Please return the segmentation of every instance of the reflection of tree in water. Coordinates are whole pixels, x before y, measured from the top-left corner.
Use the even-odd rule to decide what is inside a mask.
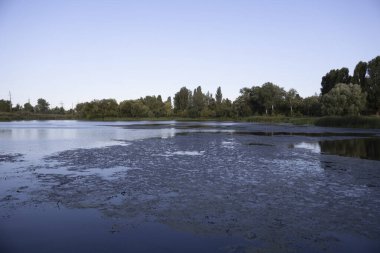
[[[232,136],[205,134],[196,134],[176,137],[171,139],[153,139],[135,142],[128,146],[114,146],[102,148],[69,150],[47,158],[48,166],[57,167],[56,162],[68,169],[69,173],[63,174],[36,174],[40,181],[42,190],[34,192],[34,200],[44,202],[56,202],[71,208],[96,208],[108,217],[125,217],[132,221],[141,219],[166,224],[179,230],[203,234],[241,236],[247,239],[261,242],[275,252],[285,252],[296,248],[297,243],[314,247],[324,247],[330,243],[319,236],[325,231],[342,231],[355,234],[357,230],[363,235],[379,239],[378,224],[373,218],[380,215],[378,202],[374,201],[380,197],[377,188],[369,194],[366,187],[357,186],[350,175],[343,174],[326,176],[320,169],[319,154],[299,152],[285,145],[269,146],[271,138],[255,136],[253,140],[267,145],[243,145],[252,140],[244,136],[234,136],[234,149],[224,147],[223,142]],[[87,173],[100,168],[105,171],[116,167],[128,168],[110,177]],[[179,151],[197,151],[200,155],[176,155]]]
[[[363,158],[365,159],[380,160],[380,138],[359,138],[357,139],[333,140],[324,141],[320,141],[319,144],[321,148],[321,153],[334,154],[344,156]]]

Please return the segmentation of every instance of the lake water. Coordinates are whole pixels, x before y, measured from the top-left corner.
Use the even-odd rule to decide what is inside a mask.
[[[380,131],[246,123],[192,122],[94,122],[72,121],[23,121],[0,123],[0,252],[380,252]]]

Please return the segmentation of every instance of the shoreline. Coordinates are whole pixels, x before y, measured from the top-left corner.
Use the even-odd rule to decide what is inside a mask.
[[[111,122],[116,121],[194,121],[209,122],[207,121],[222,122],[248,122],[257,123],[280,124],[307,125],[326,127],[353,128],[374,129],[380,129],[380,117],[376,116],[336,116],[314,117],[293,117],[277,115],[278,116],[252,116],[241,118],[198,118],[166,117],[152,118],[154,117],[140,118],[110,117],[85,119],[87,118],[80,118],[74,115],[50,114],[34,114],[12,113],[0,113],[0,122],[22,121],[43,120],[69,120],[92,121],[107,121]]]

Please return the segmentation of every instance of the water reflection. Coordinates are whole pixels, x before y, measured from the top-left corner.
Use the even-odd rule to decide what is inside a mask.
[[[321,149],[319,143],[312,143],[306,142],[303,142],[296,144],[290,147],[299,148],[308,149],[315,153],[321,153]]]
[[[374,138],[360,138],[354,139],[332,140],[324,140],[316,142],[301,142],[297,144],[291,144],[290,147],[293,148],[299,148],[311,150],[313,153],[317,153],[335,155],[365,159],[374,160],[380,160],[380,138],[372,137]]]
[[[135,129],[111,128],[107,126],[98,125],[98,122],[71,122],[66,125],[62,123],[55,125],[49,124],[46,126],[39,122],[31,123],[27,124],[22,122],[18,126],[15,122],[13,125],[2,123],[0,125],[0,153],[20,153],[26,155],[28,159],[37,159],[55,152],[76,148],[87,148],[102,147],[112,145],[121,145],[125,142],[149,138],[173,138],[180,130],[173,128],[151,129]]]
[[[332,140],[319,141],[318,144],[319,144],[321,153],[331,154],[336,155],[361,158],[361,159],[380,160],[380,138],[361,138],[357,139]]]

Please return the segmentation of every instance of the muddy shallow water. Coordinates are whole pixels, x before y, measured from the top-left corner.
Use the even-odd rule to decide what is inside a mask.
[[[257,252],[380,252],[380,190],[379,131],[239,123],[157,122],[116,122],[37,121],[27,122],[0,123],[0,252]]]

